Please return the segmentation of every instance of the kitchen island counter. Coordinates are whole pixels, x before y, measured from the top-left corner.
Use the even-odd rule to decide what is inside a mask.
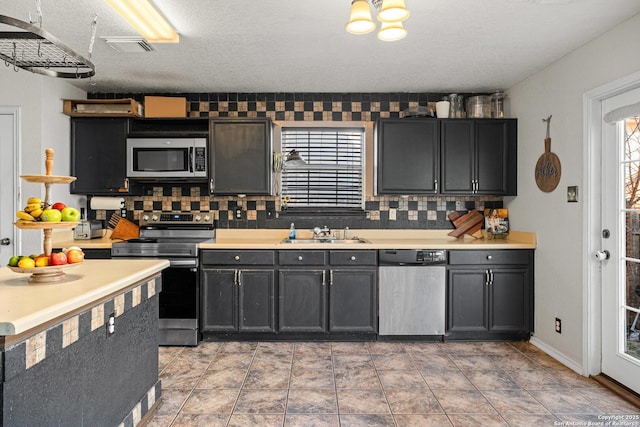
[[[7,268],[0,268],[0,336],[18,335],[55,319],[60,316],[66,316],[87,305],[95,303],[115,293],[121,292],[138,282],[161,271],[170,265],[167,260],[148,259],[144,260],[115,259],[113,260],[86,260],[75,268],[69,269],[63,281],[58,282],[34,284],[28,283],[29,274],[18,274]]]
[[[59,425],[88,426],[107,425],[136,426],[161,396],[161,385],[158,376],[158,295],[162,288],[161,271],[170,265],[167,260],[148,259],[142,260],[118,260],[87,260],[75,267],[66,269],[63,280],[49,283],[29,283],[29,274],[16,273],[5,267],[0,270],[0,426],[7,427],[33,425]]]

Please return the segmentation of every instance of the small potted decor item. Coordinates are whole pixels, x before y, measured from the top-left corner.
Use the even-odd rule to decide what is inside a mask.
[[[500,208],[486,208],[484,212],[485,216],[485,231],[488,239],[499,238],[507,238],[509,230],[508,209]]]

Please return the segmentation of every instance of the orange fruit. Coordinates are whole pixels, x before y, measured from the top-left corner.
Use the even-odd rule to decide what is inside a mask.
[[[35,266],[38,267],[45,267],[49,265],[49,257],[45,256],[38,256],[35,260]]]

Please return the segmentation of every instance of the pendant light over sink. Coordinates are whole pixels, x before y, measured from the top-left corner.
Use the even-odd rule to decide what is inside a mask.
[[[405,5],[404,0],[372,0],[372,3],[377,12],[377,18],[381,23],[381,28],[377,35],[380,40],[387,41],[392,41],[399,40],[405,37],[407,32],[402,23],[409,16],[409,12]],[[372,18],[370,6],[368,0],[352,0],[351,11],[349,22],[346,25],[346,30],[353,34],[366,34],[371,32],[377,27]]]

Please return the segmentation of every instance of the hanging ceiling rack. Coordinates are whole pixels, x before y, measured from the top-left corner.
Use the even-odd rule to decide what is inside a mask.
[[[92,62],[76,52],[71,48],[46,31],[34,25],[8,16],[0,15],[0,24],[6,24],[24,31],[12,31],[0,32],[0,57],[7,67],[12,66],[16,73],[19,68],[36,73],[53,77],[64,78],[88,78],[95,75],[95,66]],[[95,35],[95,19],[93,25]]]

